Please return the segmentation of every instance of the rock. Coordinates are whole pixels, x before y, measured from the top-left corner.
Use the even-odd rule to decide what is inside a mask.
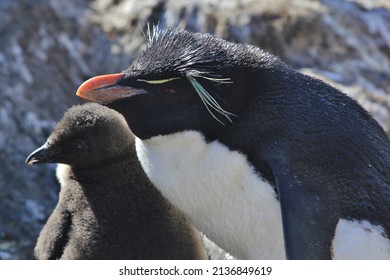
[[[58,186],[54,173],[54,166],[27,167],[24,162],[27,155],[44,143],[51,130],[64,111],[71,105],[80,102],[73,94],[80,83],[87,78],[102,71],[112,72],[120,63],[114,63],[113,69],[108,61],[116,61],[121,58],[112,56],[109,39],[101,30],[88,22],[87,17],[89,1],[74,1],[70,3],[58,0],[19,1],[3,0],[0,5],[0,128],[0,201],[0,258],[23,259],[32,258],[32,250],[39,232],[54,206],[58,196]]]
[[[209,32],[231,41],[255,44],[280,57],[283,61],[304,72],[325,79],[356,99],[378,120],[390,135],[390,16],[390,1],[382,0],[315,1],[305,0],[281,0],[269,1],[247,0],[228,1],[212,0],[187,1],[181,0],[79,0],[73,1],[49,0],[1,0],[0,5],[0,198],[0,259],[26,259],[32,257],[32,250],[39,232],[48,215],[52,210],[58,198],[58,186],[54,174],[54,165],[28,167],[23,163],[27,155],[42,144],[61,115],[71,104],[82,103],[73,95],[80,83],[91,76],[106,73],[114,73],[126,68],[134,57],[141,51],[145,41],[143,32],[148,24],[158,24],[162,27],[177,26],[193,31]]]

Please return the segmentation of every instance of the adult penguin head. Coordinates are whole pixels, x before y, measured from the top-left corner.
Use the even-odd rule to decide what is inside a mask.
[[[79,87],[77,95],[85,99],[107,105],[123,114],[135,135],[142,139],[187,130],[196,130],[201,132],[208,138],[213,138],[222,130],[234,122],[250,100],[246,97],[256,91],[256,84],[264,77],[261,73],[273,68],[277,59],[255,47],[241,44],[231,43],[208,34],[193,33],[186,31],[168,29],[164,30],[154,29],[149,38],[147,47],[144,51],[132,64],[129,68],[122,73],[98,76],[90,79]]]
[[[67,111],[58,123],[44,145],[33,152],[26,159],[26,164],[53,163],[60,163],[67,164],[80,168],[97,166],[101,164],[105,164],[107,160],[112,160],[122,156],[123,150],[132,143],[133,137],[123,117],[119,113],[115,111],[95,103],[86,103],[88,104],[74,106]]]

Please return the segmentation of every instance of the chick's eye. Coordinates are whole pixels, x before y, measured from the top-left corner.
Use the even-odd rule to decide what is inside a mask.
[[[73,146],[74,150],[79,151],[80,151],[84,150],[86,146],[84,142],[82,141],[78,141],[74,143]]]
[[[75,149],[77,150],[81,150],[83,147],[80,143],[76,143],[74,146]]]

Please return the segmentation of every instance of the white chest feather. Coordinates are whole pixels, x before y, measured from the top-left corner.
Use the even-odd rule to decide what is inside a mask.
[[[266,181],[262,180],[241,153],[234,151],[230,151],[227,147],[216,141],[207,144],[199,132],[186,131],[166,136],[158,136],[145,141],[136,138],[137,155],[147,175],[164,196],[185,213],[195,226],[220,246],[234,256],[241,259],[285,259],[280,206],[273,189]]]
[[[375,259],[390,259],[390,240],[385,237],[383,229],[379,226],[373,225],[367,221],[357,221],[355,220],[351,221],[340,219],[337,225],[335,235],[333,242],[333,251],[334,259],[368,259],[366,260]]]
[[[62,186],[66,184],[66,182],[68,179],[70,168],[70,166],[66,164],[57,164],[56,172],[56,176],[60,184],[60,186]]]

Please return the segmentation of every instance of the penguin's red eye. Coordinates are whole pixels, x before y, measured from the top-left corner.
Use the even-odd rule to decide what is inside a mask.
[[[177,91],[175,89],[171,88],[164,88],[163,93],[166,94],[173,94]]]

